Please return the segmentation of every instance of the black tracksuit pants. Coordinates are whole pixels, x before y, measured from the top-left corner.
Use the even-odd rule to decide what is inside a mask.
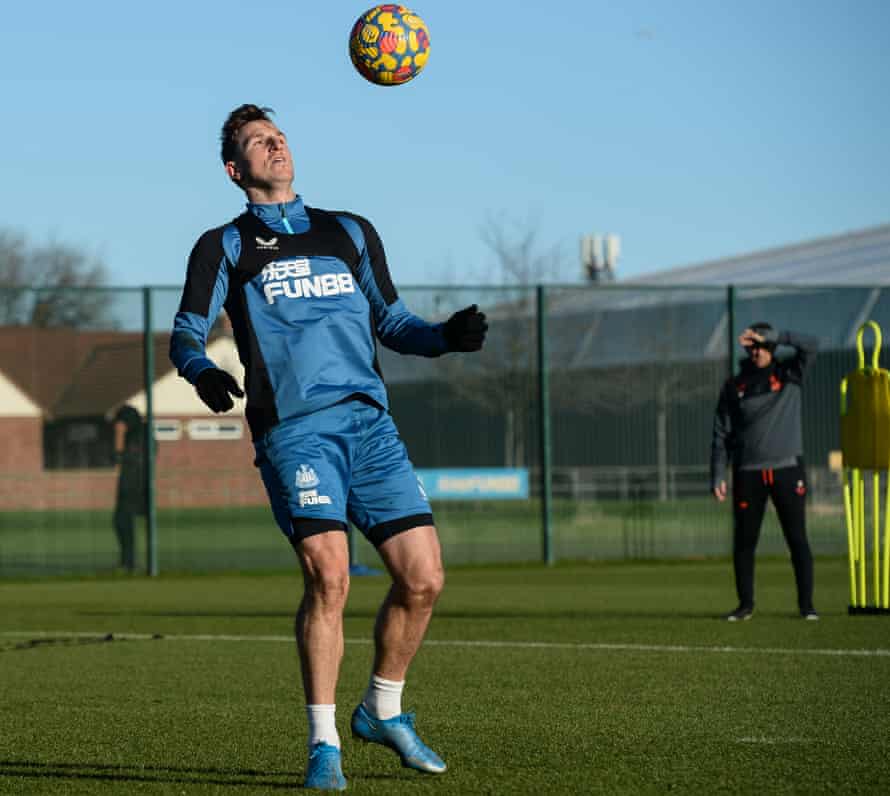
[[[733,485],[734,517],[734,537],[733,552],[736,586],[740,607],[754,608],[754,580],[755,550],[759,537],[767,499],[771,498],[790,552],[797,588],[799,610],[804,613],[813,609],[813,560],[806,534],[805,508],[806,492],[806,480],[803,464],[778,469],[750,470],[735,470]]]

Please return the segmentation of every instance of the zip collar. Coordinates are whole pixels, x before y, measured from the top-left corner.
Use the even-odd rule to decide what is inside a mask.
[[[288,202],[267,204],[247,203],[247,210],[252,213],[267,226],[276,231],[289,234],[298,234],[307,230],[309,226],[309,219],[301,196],[297,195],[294,199]]]

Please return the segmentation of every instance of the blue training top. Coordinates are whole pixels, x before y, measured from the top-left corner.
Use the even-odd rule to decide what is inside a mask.
[[[206,355],[208,332],[223,306],[229,315],[240,359],[245,368],[246,416],[254,439],[285,418],[307,414],[359,394],[388,410],[388,400],[376,356],[376,338],[395,352],[434,357],[448,351],[441,324],[431,324],[412,314],[397,294],[391,280],[381,240],[369,221],[350,213],[324,211],[306,207],[299,196],[286,204],[248,204],[246,212],[230,223],[204,233],[191,251],[185,285],[170,344],[170,357],[180,375],[193,384],[201,372],[216,365]]]

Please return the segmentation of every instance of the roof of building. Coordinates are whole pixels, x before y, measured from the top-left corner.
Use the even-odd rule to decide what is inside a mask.
[[[122,403],[135,401],[142,412],[145,402],[144,379],[144,339],[141,332],[89,331],[66,328],[42,328],[22,326],[0,327],[0,376],[9,387],[27,399],[48,419],[107,416]],[[179,378],[168,357],[169,333],[155,333],[154,338],[154,399],[169,410],[180,407],[185,414],[197,415],[210,413],[197,398],[191,385]],[[207,351],[237,375],[239,366],[230,336],[216,333],[211,340]],[[10,416],[14,408],[10,399],[0,404],[0,415]]]
[[[69,383],[51,407],[51,415],[56,418],[102,415],[124,402],[144,385],[144,345],[141,333],[116,342],[97,345],[88,355],[77,370],[71,375]],[[155,334],[154,381],[172,369],[166,354],[169,344],[170,334]]]
[[[676,268],[672,268],[621,280],[622,284],[668,285],[804,285],[862,285],[867,286],[890,285],[890,223],[836,235],[821,237],[801,242]]]
[[[141,339],[141,335],[116,331],[83,331],[66,328],[43,328],[24,326],[0,326],[0,369],[11,382],[45,412],[51,414],[53,407],[70,385],[74,374],[88,358],[93,350],[100,345],[128,340]]]

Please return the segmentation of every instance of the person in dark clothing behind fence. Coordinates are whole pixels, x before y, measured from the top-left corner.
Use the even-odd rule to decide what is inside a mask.
[[[132,406],[124,404],[113,415],[115,460],[119,465],[119,473],[113,523],[120,550],[120,566],[132,572],[135,568],[135,539],[134,534],[135,516],[145,516],[144,449],[145,425],[139,412]]]
[[[733,554],[738,607],[726,616],[727,621],[750,620],[754,610],[754,573],[755,553],[768,496],[772,500],[790,552],[796,583],[800,616],[808,620],[819,620],[813,604],[813,560],[806,533],[805,506],[807,483],[802,457],[803,452],[801,414],[803,377],[815,355],[818,340],[809,336],[788,331],[777,332],[767,323],[755,323],[740,335],[739,342],[748,354],[737,374],[726,382],[720,396],[714,419],[710,468],[712,493],[718,501],[723,502],[727,496],[726,469],[728,461],[732,460],[734,529]],[[776,346],[789,346],[796,353],[789,359],[775,359]]]

